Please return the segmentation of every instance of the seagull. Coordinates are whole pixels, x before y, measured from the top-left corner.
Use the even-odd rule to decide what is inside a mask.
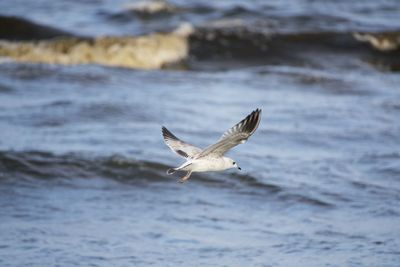
[[[256,109],[247,116],[241,121],[226,131],[216,143],[205,148],[206,149],[201,149],[186,142],[178,138],[167,129],[166,127],[162,126],[162,133],[165,143],[172,151],[186,159],[186,161],[181,166],[174,168],[167,169],[167,174],[170,175],[178,171],[186,171],[186,174],[178,181],[182,183],[189,179],[192,173],[195,172],[220,171],[233,168],[241,169],[236,162],[232,159],[224,156],[225,153],[237,145],[245,143],[248,139],[256,130],[260,122],[261,116],[261,109]]]

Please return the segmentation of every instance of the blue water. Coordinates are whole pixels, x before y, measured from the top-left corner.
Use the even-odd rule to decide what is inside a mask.
[[[149,71],[88,65],[72,66],[9,62],[0,65],[0,266],[330,266],[399,266],[400,258],[400,97],[398,72],[380,68],[351,51],[311,52],[306,56],[278,64],[237,65],[233,68],[213,68],[214,60],[193,64],[191,70],[157,70]],[[12,2],[0,1],[2,14],[14,14],[78,34],[92,35],[151,32],[187,19],[196,24],[226,13],[239,4],[247,10],[229,16],[250,20],[249,10],[258,11],[261,18],[269,14],[279,23],[289,25],[283,31],[300,31],[304,29],[291,23],[298,14],[306,14],[315,21],[320,21],[319,30],[379,29],[383,31],[397,27],[394,16],[400,5],[395,1],[354,2],[336,1],[326,5],[322,1],[270,2],[256,1],[248,2],[230,1],[212,4],[212,10],[203,14],[189,9],[210,3],[177,1],[172,3],[186,11],[149,18],[148,27],[142,26],[147,23],[135,17],[128,21],[114,20],[112,15],[123,13],[124,1],[89,1],[84,3],[56,1]],[[165,126],[179,137],[201,147],[205,147],[218,139],[223,132],[256,108],[263,108],[263,116],[258,130],[247,142],[228,153],[243,169],[216,173],[193,174],[186,184],[177,183],[179,176],[166,176],[165,171],[172,166],[177,166],[183,162],[164,145],[161,135],[161,125]],[[341,18],[333,24],[323,24],[329,10],[332,16]]]

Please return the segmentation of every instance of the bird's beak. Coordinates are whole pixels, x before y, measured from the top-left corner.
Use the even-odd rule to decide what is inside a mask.
[[[237,166],[237,169],[241,170],[241,167]]]

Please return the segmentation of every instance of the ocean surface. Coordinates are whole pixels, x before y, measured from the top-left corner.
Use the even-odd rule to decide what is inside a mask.
[[[200,1],[138,2],[126,0],[54,1],[0,0],[0,266],[300,266],[365,266],[400,267],[400,2],[395,0],[369,1],[322,0],[274,1]],[[248,141],[228,153],[243,169],[195,174],[184,184],[178,183],[179,175],[167,176],[166,169],[184,162],[163,143],[161,129],[162,124],[180,138],[203,148],[219,139],[220,135],[256,108],[264,110],[258,131]]]

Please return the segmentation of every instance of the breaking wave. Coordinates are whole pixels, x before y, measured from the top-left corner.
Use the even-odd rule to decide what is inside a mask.
[[[371,33],[365,32],[312,31],[304,32],[281,32],[274,30],[261,20],[250,22],[240,19],[222,19],[208,22],[196,27],[187,23],[168,33],[158,33],[136,36],[110,36],[90,38],[86,37],[72,36],[62,31],[35,24],[22,19],[2,17],[3,24],[18,26],[30,31],[24,35],[25,31],[7,32],[0,33],[0,57],[21,62],[30,62],[54,64],[96,64],[108,66],[144,69],[177,68],[201,69],[204,62],[212,68],[229,68],[262,65],[290,64],[288,65],[321,64],[322,60],[315,60],[316,56],[334,52],[345,57],[353,56],[380,68],[395,70],[400,70],[400,32],[396,31]]]

